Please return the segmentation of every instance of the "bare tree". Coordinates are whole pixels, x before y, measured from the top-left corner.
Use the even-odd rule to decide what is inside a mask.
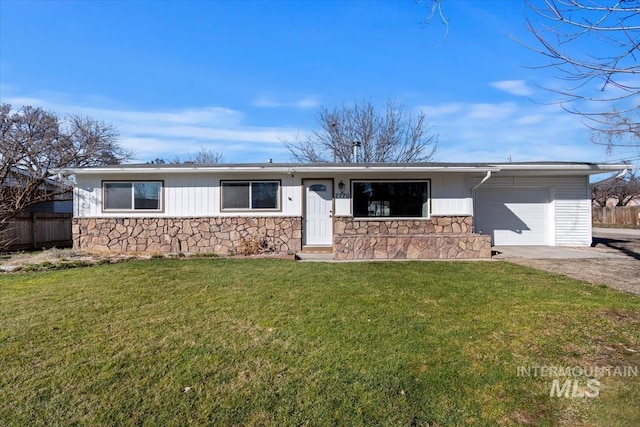
[[[189,162],[200,165],[206,165],[222,163],[224,162],[224,158],[221,152],[214,152],[201,147],[200,151],[196,153],[189,156]]]
[[[208,165],[224,163],[224,157],[222,153],[206,149],[203,146],[196,154],[188,154],[186,160],[182,160],[179,156],[175,156],[172,160],[169,159],[157,158],[146,163],[149,164],[185,164]]]
[[[546,66],[560,70],[561,78],[568,82],[566,89],[549,89],[563,96],[563,107],[568,111],[585,116],[587,125],[594,131],[594,142],[607,145],[610,149],[615,146],[640,147],[640,104],[638,98],[640,91],[640,65],[638,61],[640,52],[640,2],[636,0],[547,0],[536,2],[526,0],[528,7],[533,13],[526,21],[528,28],[537,41],[537,45],[528,47],[550,59]]]
[[[624,177],[613,178],[603,181],[592,186],[592,200],[602,207],[607,206],[607,203],[612,201],[615,202],[615,206],[627,206],[631,201],[640,196],[640,178],[636,173],[631,173]]]
[[[116,164],[130,158],[131,154],[120,147],[117,142],[118,134],[114,127],[86,116],[74,115],[62,117],[38,107],[25,106],[13,113],[10,104],[1,104],[0,113],[0,233],[7,229],[13,218],[30,204],[53,199],[72,190],[72,186],[62,184],[55,179],[54,169],[65,167],[77,167]],[[3,241],[0,237],[0,248]]]
[[[435,155],[438,136],[433,133],[424,113],[420,113],[415,116],[405,111],[404,107],[391,101],[387,102],[385,110],[379,113],[371,102],[367,101],[351,106],[343,105],[330,110],[323,107],[320,111],[317,118],[320,128],[303,137],[292,140],[283,140],[294,161],[305,162],[353,162],[352,147],[355,142],[361,143],[361,162],[414,162],[427,161]]]

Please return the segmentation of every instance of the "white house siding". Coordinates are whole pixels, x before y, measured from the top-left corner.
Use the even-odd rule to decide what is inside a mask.
[[[556,244],[563,246],[590,246],[592,242],[591,197],[589,189],[588,177],[567,177],[561,181],[561,184],[555,186],[554,190],[555,202]]]
[[[162,176],[155,174],[138,174],[96,177],[89,175],[84,176],[79,174],[76,178],[77,186],[74,191],[74,217],[167,217],[178,218],[182,217],[269,216],[300,216],[302,211],[301,192],[301,178],[283,174],[262,174],[258,179],[255,175],[228,175],[208,173],[196,174],[169,174]],[[220,180],[228,180],[272,179],[281,181],[281,211],[273,212],[265,211],[240,213],[236,212],[222,212],[220,204]],[[149,180],[164,180],[163,196],[164,212],[102,212],[102,182],[110,180],[122,181]]]
[[[431,180],[431,215],[440,216],[467,216],[472,214],[471,201],[471,194],[467,182],[467,174],[459,173],[385,173],[384,176],[373,174],[360,174],[356,176],[344,174],[336,175],[334,179],[334,189],[336,196],[334,203],[336,216],[351,216],[351,180],[357,180]],[[345,185],[344,193],[345,198],[341,198],[338,186],[341,180]]]
[[[168,217],[245,216],[302,216],[302,179],[323,178],[318,174],[259,174],[218,174],[208,173],[196,174],[192,173],[178,174],[173,173],[162,176],[155,174],[138,174],[96,177],[92,175],[78,175],[74,196],[74,217]],[[396,173],[398,174],[385,174],[383,178],[378,174],[339,175],[328,177],[334,180],[334,191],[336,196],[334,202],[335,214],[339,216],[351,216],[351,180],[356,179],[429,179],[431,183],[431,215],[442,216],[467,216],[472,214],[470,193],[466,175],[461,173],[419,174]],[[281,181],[281,211],[275,212],[266,211],[241,213],[237,212],[222,212],[220,208],[220,180],[235,180],[266,179],[276,179]],[[102,212],[102,184],[103,180],[164,180],[163,200],[164,212]],[[341,180],[346,185],[343,194],[339,194],[338,184]]]
[[[432,175],[431,179],[432,215],[453,216],[467,216],[472,215],[471,193],[467,181],[467,174],[444,173],[442,174],[436,174]]]
[[[171,217],[210,216],[214,211],[218,183],[214,176],[209,174],[186,174],[184,175],[170,175],[164,181],[164,205],[165,215]]]
[[[588,177],[583,175],[577,176],[502,176],[495,174],[479,188],[513,187],[520,188],[525,192],[527,187],[545,187],[550,189],[550,200],[548,208],[551,220],[549,224],[551,240],[547,244],[562,246],[589,246],[591,242],[591,205],[588,182]],[[469,180],[471,187],[481,181],[475,177]]]

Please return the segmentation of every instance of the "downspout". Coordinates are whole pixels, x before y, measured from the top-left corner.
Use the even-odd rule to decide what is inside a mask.
[[[487,172],[484,178],[477,184],[473,187],[472,187],[471,191],[475,193],[476,189],[486,182],[491,176],[492,175],[492,171],[487,171]]]
[[[473,231],[475,234],[476,230],[476,218],[475,220],[476,214],[476,190],[489,179],[492,175],[492,171],[489,170],[481,181],[477,184],[471,188],[472,198],[472,205]]]
[[[614,179],[617,179],[623,177],[628,171],[628,170],[626,167],[625,169],[621,171],[618,175],[616,175]]]

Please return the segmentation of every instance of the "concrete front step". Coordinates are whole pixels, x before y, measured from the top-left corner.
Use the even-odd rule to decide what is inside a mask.
[[[333,252],[329,252],[323,251],[324,252],[308,251],[304,250],[296,253],[296,260],[303,261],[333,261],[334,257]]]

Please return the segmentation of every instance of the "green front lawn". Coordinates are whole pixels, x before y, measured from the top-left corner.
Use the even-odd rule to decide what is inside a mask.
[[[557,367],[640,366],[640,298],[502,262],[303,263],[269,259],[203,259],[195,260],[154,260],[57,271],[0,276],[0,419],[3,425],[266,425],[415,425],[420,426],[473,425],[640,425],[640,376],[600,376],[597,397],[550,397],[550,392],[554,376],[522,376],[517,367],[550,366]],[[578,377],[579,393],[586,390],[587,377]]]

